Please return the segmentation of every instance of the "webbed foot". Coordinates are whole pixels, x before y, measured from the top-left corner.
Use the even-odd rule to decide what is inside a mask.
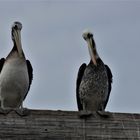
[[[30,113],[29,109],[25,108],[17,108],[19,109],[15,109],[15,112],[20,116],[28,116]]]
[[[86,118],[91,116],[92,114],[92,112],[90,111],[83,110],[79,112],[81,113],[79,114],[80,118]]]
[[[5,109],[1,108],[0,109],[0,114],[2,114],[6,115],[12,111],[12,109],[8,108]]]
[[[97,114],[101,116],[101,117],[105,117],[106,118],[110,117],[111,113],[107,111],[97,111]]]

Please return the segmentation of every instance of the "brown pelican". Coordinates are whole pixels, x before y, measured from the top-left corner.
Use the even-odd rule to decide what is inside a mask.
[[[95,111],[101,115],[105,116],[109,116],[107,115],[110,114],[104,111],[108,101],[111,89],[112,78],[112,74],[110,68],[106,65],[103,62],[99,56],[97,52],[95,43],[93,38],[93,34],[90,32],[84,32],[83,35],[83,37],[86,41],[88,45],[88,48],[91,59],[88,65],[87,65],[84,63],[80,66],[77,78],[76,89],[77,102],[79,111],[81,111],[83,116],[91,114],[91,111]]]
[[[29,91],[33,76],[33,70],[31,64],[29,60],[26,60],[24,53],[22,49],[21,38],[21,34],[22,24],[19,22],[14,22],[12,26],[11,34],[13,42],[13,47],[12,49],[6,58],[7,59],[4,58],[0,59],[0,102],[1,106],[0,113],[7,113],[12,110],[14,110],[20,115],[24,115],[27,110],[28,109],[23,108],[23,101],[25,98],[28,92]]]

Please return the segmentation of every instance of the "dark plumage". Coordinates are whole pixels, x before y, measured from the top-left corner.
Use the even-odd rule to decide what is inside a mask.
[[[79,89],[80,85],[84,72],[86,68],[86,64],[84,62],[80,67],[78,73],[76,85],[76,95],[78,107],[78,110],[83,110],[83,107],[80,100],[79,93]]]
[[[83,38],[87,41],[88,45],[88,47],[91,59],[90,63],[87,66],[84,62],[80,67],[78,73],[76,87],[76,93],[78,108],[81,111],[104,111],[108,101],[111,90],[112,76],[112,74],[110,68],[106,65],[103,62],[100,58],[97,52],[95,42],[94,42],[92,33],[88,32],[86,32],[83,34]]]

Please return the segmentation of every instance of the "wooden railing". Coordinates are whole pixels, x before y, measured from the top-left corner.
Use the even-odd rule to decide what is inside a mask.
[[[32,140],[67,140],[140,140],[140,114],[118,113],[111,113],[110,117],[106,118],[104,118],[95,113],[91,116],[85,119],[79,117],[79,112],[75,111],[61,111],[41,110],[30,110],[30,114],[28,116],[24,116],[22,117],[18,115],[13,111],[7,115],[0,114],[0,140],[2,139],[6,139],[12,140],[10,139],[25,140],[27,139]]]

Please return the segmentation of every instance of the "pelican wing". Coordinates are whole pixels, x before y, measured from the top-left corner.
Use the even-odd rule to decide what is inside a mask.
[[[5,61],[5,58],[1,58],[0,61],[0,73],[2,69]]]
[[[31,64],[29,60],[26,60],[27,66],[29,77],[29,85],[31,85],[33,78],[33,69]]]
[[[28,73],[29,75],[29,85],[28,90],[25,96],[24,95],[24,100],[26,98],[27,94],[30,89],[31,84],[33,79],[33,69],[31,64],[29,60],[26,60]]]
[[[83,108],[83,107],[80,100],[79,93],[79,88],[83,75],[86,68],[86,64],[84,62],[80,67],[78,72],[76,84],[76,94],[78,109],[79,111],[84,109]]]
[[[111,83],[112,85],[112,76],[113,78],[112,73],[110,69],[106,64],[105,66],[108,78],[108,84],[109,82],[108,89],[108,93],[107,98],[104,104],[104,110],[108,102],[110,94],[112,87]]]

